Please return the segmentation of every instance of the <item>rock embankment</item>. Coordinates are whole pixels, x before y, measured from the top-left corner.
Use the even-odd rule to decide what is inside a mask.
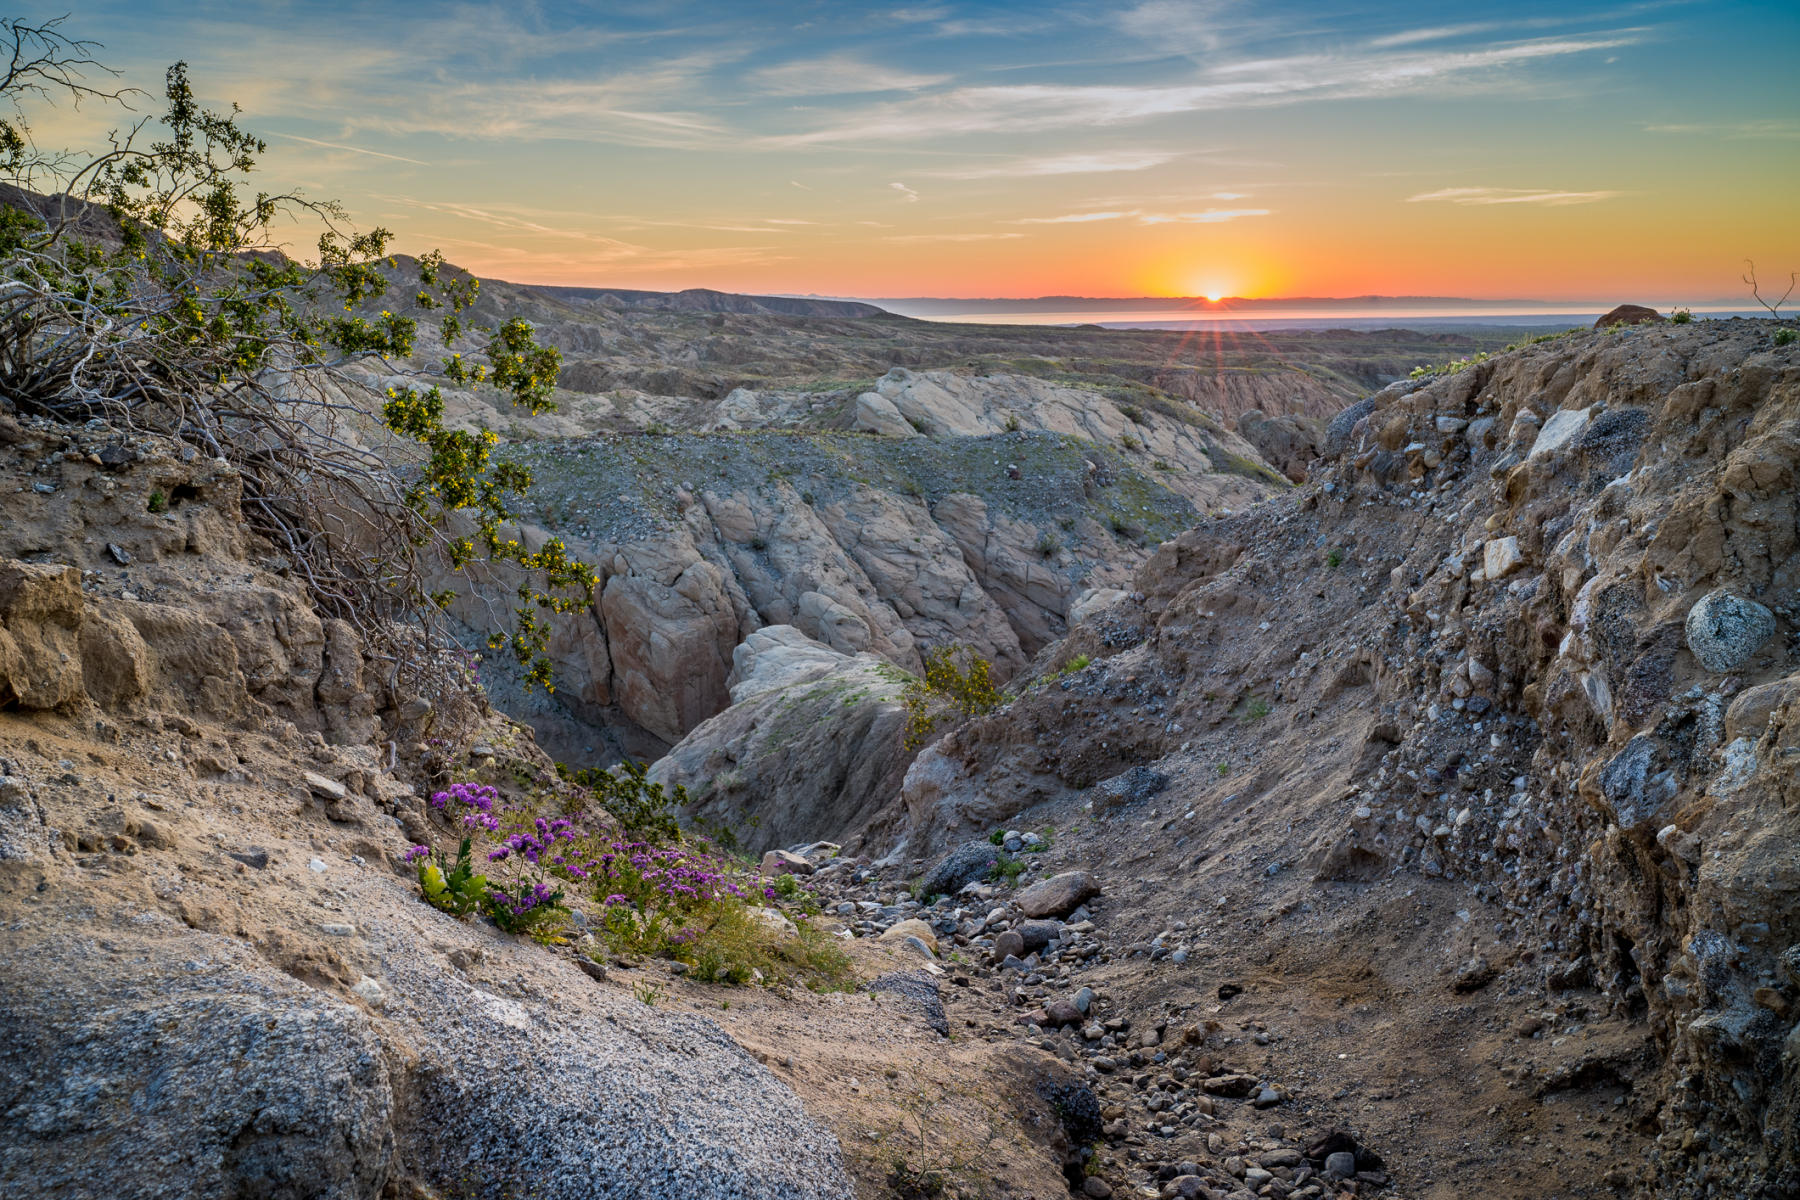
[[[1408,1056],[1415,1101],[1465,1085],[1546,1139],[1545,1105],[1577,1102],[1620,1157],[1595,1164],[1600,1190],[1639,1178],[1635,1137],[1654,1141],[1641,1186],[1661,1195],[1784,1196],[1800,1187],[1792,1036],[1800,998],[1793,778],[1800,564],[1793,464],[1800,461],[1800,360],[1768,321],[1646,325],[1570,335],[1379,392],[1328,430],[1332,456],[1297,493],[1201,525],[1161,548],[1108,605],[1042,652],[1007,708],[971,722],[918,756],[902,789],[916,855],[1005,824],[1094,820],[1093,863],[1149,935],[1176,930],[1159,970],[1182,950],[1181,972],[1251,955],[1373,1006],[1451,995],[1518,1040],[1436,1039],[1429,1029],[1395,1028],[1392,1054]],[[1539,1154],[1481,1125],[1479,1156],[1547,1172],[1579,1143]],[[1333,955],[1308,949],[1303,935],[1352,939]]]
[[[74,431],[0,417],[0,1097],[0,1193],[123,1197],[438,1195],[456,1188],[547,1197],[849,1197],[838,1141],[806,1115],[791,1090],[705,1018],[658,1012],[621,989],[601,987],[569,957],[426,906],[402,858],[426,836],[430,784],[473,768],[460,749],[467,735],[513,743],[507,761],[540,787],[555,780],[529,738],[454,689],[418,690],[371,656],[347,622],[320,618],[272,550],[245,535],[237,479],[224,466],[96,422]],[[497,752],[478,738],[480,762]]]

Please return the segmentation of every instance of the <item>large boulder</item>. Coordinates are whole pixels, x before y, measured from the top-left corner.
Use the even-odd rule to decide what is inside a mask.
[[[1684,623],[1688,648],[1706,670],[1717,673],[1732,671],[1744,665],[1775,632],[1775,620],[1770,610],[1763,605],[1720,588],[1705,595],[1690,608]]]
[[[1629,326],[1638,324],[1659,322],[1666,319],[1656,310],[1645,306],[1633,304],[1622,304],[1609,311],[1595,321],[1593,328],[1600,329],[1621,325]]]
[[[966,842],[939,859],[919,881],[919,891],[925,895],[955,895],[969,884],[986,878],[1000,854],[1000,849],[985,839]]]
[[[317,946],[305,951],[314,987],[265,961],[247,942],[195,931],[165,915],[128,906],[8,924],[0,932],[0,1090],[9,1108],[0,1128],[0,1193],[166,1200],[261,1196],[347,1200],[455,1187],[477,1178],[490,1195],[530,1193],[548,1200],[654,1198],[847,1200],[851,1194],[835,1139],[808,1119],[793,1095],[709,1020],[649,1008],[620,989],[598,988],[569,961],[502,940],[429,909],[391,875],[337,870],[371,976],[332,972],[341,955]],[[271,950],[304,940],[284,930],[267,939]],[[486,959],[507,983],[497,987],[474,965]]]
[[[1018,907],[1029,918],[1064,917],[1085,901],[1101,893],[1100,885],[1091,873],[1083,869],[1059,874],[1032,885],[1019,894],[1017,901]]]

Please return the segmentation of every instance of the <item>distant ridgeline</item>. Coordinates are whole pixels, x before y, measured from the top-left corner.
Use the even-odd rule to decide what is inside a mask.
[[[885,315],[885,310],[867,303],[788,297],[742,295],[706,289],[689,289],[678,292],[661,292],[631,289],[542,286],[533,289],[564,302],[597,304],[602,306],[670,311],[776,315],[809,317],[860,318]]]

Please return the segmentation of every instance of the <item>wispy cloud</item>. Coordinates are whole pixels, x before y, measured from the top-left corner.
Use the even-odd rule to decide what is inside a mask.
[[[870,63],[844,53],[820,58],[794,61],[752,71],[747,78],[752,86],[767,94],[781,96],[802,96],[871,93],[893,91],[913,91],[946,82],[951,76],[939,74],[922,74]]]
[[[431,164],[418,159],[349,145],[325,141],[295,134],[275,131],[271,135],[281,138],[323,148],[416,165],[429,167]]]
[[[1665,124],[1645,126],[1646,132],[1661,134],[1714,136],[1735,140],[1789,140],[1800,139],[1800,121],[1781,119],[1770,119],[1734,123],[1712,124]]]
[[[1126,219],[1140,215],[1134,211],[1104,211],[1100,212],[1073,213],[1050,217],[1019,218],[1011,223],[1017,224],[1045,225],[1052,224],[1078,224]]]
[[[1020,218],[1007,223],[1027,225],[1081,224],[1107,221],[1134,220],[1140,225],[1221,223],[1244,218],[1272,215],[1273,210],[1260,208],[1242,208],[1238,209],[1208,209],[1200,211],[1180,211],[1110,210],[1072,213],[1049,217]],[[1218,194],[1215,198],[1243,198],[1237,194]]]
[[[917,191],[902,182],[892,182],[887,186],[897,192],[905,203],[917,203],[920,197]]]
[[[1311,100],[1339,100],[1417,94],[1442,90],[1473,91],[1531,63],[1618,48],[1636,42],[1636,34],[1531,40],[1456,52],[1437,50],[1395,54],[1358,50],[1240,61],[1212,68],[1198,82],[1169,85],[1077,85],[1043,84],[964,87],[870,107],[813,131],[769,139],[772,146],[798,146],[915,139],[984,133],[1023,133],[1110,126],[1203,111],[1276,105]]]
[[[1173,162],[1194,153],[1159,149],[1121,149],[1007,160],[975,166],[943,169],[932,173],[943,178],[972,180],[994,178],[1037,177],[1142,171]]]
[[[939,242],[951,243],[1017,239],[1026,236],[1022,233],[1010,232],[970,232],[960,233],[893,235],[886,236],[881,240],[898,243],[916,243]]]
[[[1556,207],[1592,203],[1606,200],[1624,194],[1616,190],[1565,191],[1487,187],[1452,187],[1414,195],[1407,198],[1407,203],[1430,202],[1447,202],[1460,205],[1495,205],[1526,204]]]
[[[1253,209],[1209,209],[1197,212],[1167,213],[1151,213],[1140,216],[1140,223],[1149,225],[1177,223],[1194,224],[1206,224],[1221,223],[1239,219],[1271,215],[1273,210],[1257,208]]]

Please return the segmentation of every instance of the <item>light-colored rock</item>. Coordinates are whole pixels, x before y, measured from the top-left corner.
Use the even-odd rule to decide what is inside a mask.
[[[891,400],[877,392],[864,392],[857,397],[854,404],[854,428],[886,436],[901,437],[917,437],[919,433],[900,413]]]
[[[782,849],[776,849],[765,852],[760,863],[760,872],[766,876],[773,876],[782,874],[811,875],[815,869],[805,857]]]
[[[874,655],[845,656],[805,637],[790,626],[761,629],[739,647],[741,673],[733,687],[741,700],[696,728],[650,768],[652,781],[684,785],[693,793],[695,817],[735,829],[749,850],[762,851],[825,835],[841,844],[856,845],[859,836],[896,825],[900,809],[893,801],[915,752],[905,746],[904,676]]]
[[[1689,609],[1684,626],[1688,648],[1706,670],[1718,673],[1735,670],[1745,664],[1776,631],[1774,616],[1767,607],[1724,589],[1719,589],[1705,595]]]
[[[1576,409],[1561,409],[1551,415],[1541,426],[1527,456],[1527,461],[1539,461],[1568,448],[1590,423],[1592,408]]]
[[[1074,625],[1126,598],[1129,593],[1119,588],[1101,588],[1085,590],[1069,608],[1067,618],[1069,625]]]
[[[1501,579],[1523,565],[1523,555],[1516,536],[1507,536],[1488,540],[1484,545],[1483,570],[1485,578],[1491,581]]]
[[[883,942],[900,942],[914,937],[927,946],[934,956],[938,953],[939,947],[936,936],[929,923],[917,918],[910,918],[898,922],[878,936],[877,940]]]

